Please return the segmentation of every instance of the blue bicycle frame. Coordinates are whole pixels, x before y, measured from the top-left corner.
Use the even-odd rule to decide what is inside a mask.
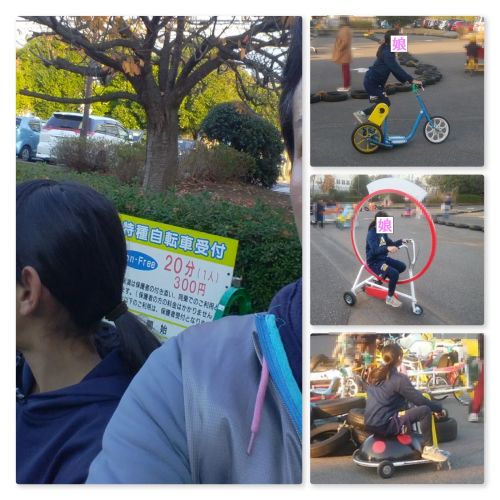
[[[425,117],[427,121],[431,121],[431,118],[423,100],[420,94],[415,91],[416,97],[420,107],[420,111],[417,117],[409,134],[405,136],[397,135],[389,135],[388,130],[388,119],[385,120],[383,124],[383,134],[384,138],[382,143],[376,143],[382,146],[391,148],[396,145],[405,144],[412,140],[414,138],[421,121]]]

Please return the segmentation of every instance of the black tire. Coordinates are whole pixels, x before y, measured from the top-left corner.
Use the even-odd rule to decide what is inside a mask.
[[[451,131],[449,122],[445,118],[441,116],[432,116],[431,120],[436,123],[437,130],[434,132],[431,124],[428,120],[423,128],[424,138],[425,136],[426,140],[432,144],[440,144],[446,140],[449,136]]]
[[[390,95],[394,95],[397,91],[396,87],[392,85],[388,85],[390,86],[385,87],[384,91],[388,96]]]
[[[336,400],[329,400],[319,401],[315,403],[315,407],[330,416],[334,416],[346,414],[353,408],[364,408],[366,404],[365,398],[361,397],[351,397],[349,398],[344,398]]]
[[[352,90],[350,94],[352,99],[367,99],[369,98],[369,94],[364,90]]]
[[[479,225],[471,225],[470,224],[469,229],[477,231],[484,231],[484,227]]]
[[[19,156],[20,159],[24,161],[31,161],[32,159],[32,152],[31,148],[27,145],[24,145],[21,149],[18,156]]]
[[[316,403],[315,403],[311,405],[310,415],[311,425],[312,426],[314,421],[318,420],[330,418],[333,416],[317,407]]]
[[[458,225],[457,223],[455,227],[459,228],[468,229],[470,226],[466,224],[460,223]]]
[[[419,316],[423,314],[424,310],[423,309],[419,304],[415,304],[415,310],[413,311],[415,315]]]
[[[321,101],[321,96],[318,94],[314,93],[310,95],[310,103],[316,103]]]
[[[411,85],[401,84],[396,84],[396,92],[410,92],[412,88],[412,86]]]
[[[349,441],[350,439],[350,432],[348,428],[342,424],[338,423],[332,423],[330,424],[326,424],[311,430],[310,439],[310,454],[311,458],[318,458],[332,455],[342,450]]]
[[[332,91],[333,92],[328,92],[324,93],[321,97],[323,101],[328,102],[338,102],[347,100],[349,96],[346,92],[342,92]]]
[[[349,412],[346,419],[347,423],[354,428],[361,430],[365,430],[364,417],[365,408],[352,408]]]
[[[373,433],[368,432],[365,430],[358,429],[353,427],[352,432],[352,436],[357,445],[362,445],[366,439],[372,435]]]
[[[438,443],[450,442],[456,439],[458,434],[458,425],[455,419],[450,417],[446,420],[442,421],[436,421],[435,424],[436,428],[436,432]]]
[[[379,476],[384,479],[388,479],[393,476],[395,468],[393,463],[387,460],[383,460],[377,467],[377,471]]]
[[[359,152],[363,154],[373,154],[380,148],[379,144],[371,143],[370,138],[378,142],[383,142],[383,133],[379,126],[372,123],[364,123],[357,126],[353,131],[351,138],[351,142],[354,148]]]
[[[346,304],[351,307],[355,305],[357,300],[355,295],[351,292],[345,292],[343,297]]]
[[[436,79],[433,77],[427,76],[429,77],[424,77],[421,79],[423,87],[432,85],[436,83]]]

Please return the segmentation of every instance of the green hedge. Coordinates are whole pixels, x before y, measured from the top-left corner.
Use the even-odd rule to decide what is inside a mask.
[[[484,204],[484,196],[479,194],[459,194],[457,198],[457,203],[470,204],[477,204],[481,205]]]
[[[213,199],[208,192],[179,196],[172,190],[162,194],[143,194],[138,187],[120,183],[116,178],[95,173],[77,173],[63,168],[18,162],[17,167],[17,182],[38,178],[46,178],[78,182],[88,185],[110,198],[119,212],[156,221],[224,236],[239,240],[239,244],[235,275],[243,277],[243,285],[250,293],[255,311],[266,310],[274,294],[283,286],[301,276],[301,248],[294,223],[285,211],[257,202],[254,207],[244,207],[227,202]]]

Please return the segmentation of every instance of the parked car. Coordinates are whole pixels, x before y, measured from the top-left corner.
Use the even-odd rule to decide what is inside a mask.
[[[53,150],[58,141],[63,138],[79,137],[82,126],[83,114],[79,113],[63,112],[55,112],[51,117],[41,131],[36,157],[39,159],[47,161],[54,159]],[[125,143],[133,141],[133,138],[129,131],[117,120],[107,117],[90,115],[89,122],[88,138],[94,140],[102,140],[114,143]]]
[[[39,118],[32,116],[26,116],[22,117],[16,117],[16,156],[25,161],[30,161],[34,159],[36,155],[39,142],[41,126],[41,121]]]
[[[465,21],[455,21],[451,28],[451,31],[457,31],[462,30],[467,32],[471,32],[473,29],[473,24]]]

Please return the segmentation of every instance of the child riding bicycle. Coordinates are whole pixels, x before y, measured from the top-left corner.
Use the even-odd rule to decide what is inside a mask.
[[[401,68],[396,59],[395,53],[391,51],[391,37],[400,34],[396,31],[392,30],[386,32],[384,36],[384,41],[379,47],[376,54],[376,60],[365,75],[363,83],[365,89],[374,104],[366,109],[357,111],[353,113],[354,117],[361,123],[365,122],[375,108],[378,103],[385,103],[390,107],[391,103],[384,89],[389,76],[392,74],[402,83],[408,82],[413,84],[422,85],[421,81],[415,79]]]

